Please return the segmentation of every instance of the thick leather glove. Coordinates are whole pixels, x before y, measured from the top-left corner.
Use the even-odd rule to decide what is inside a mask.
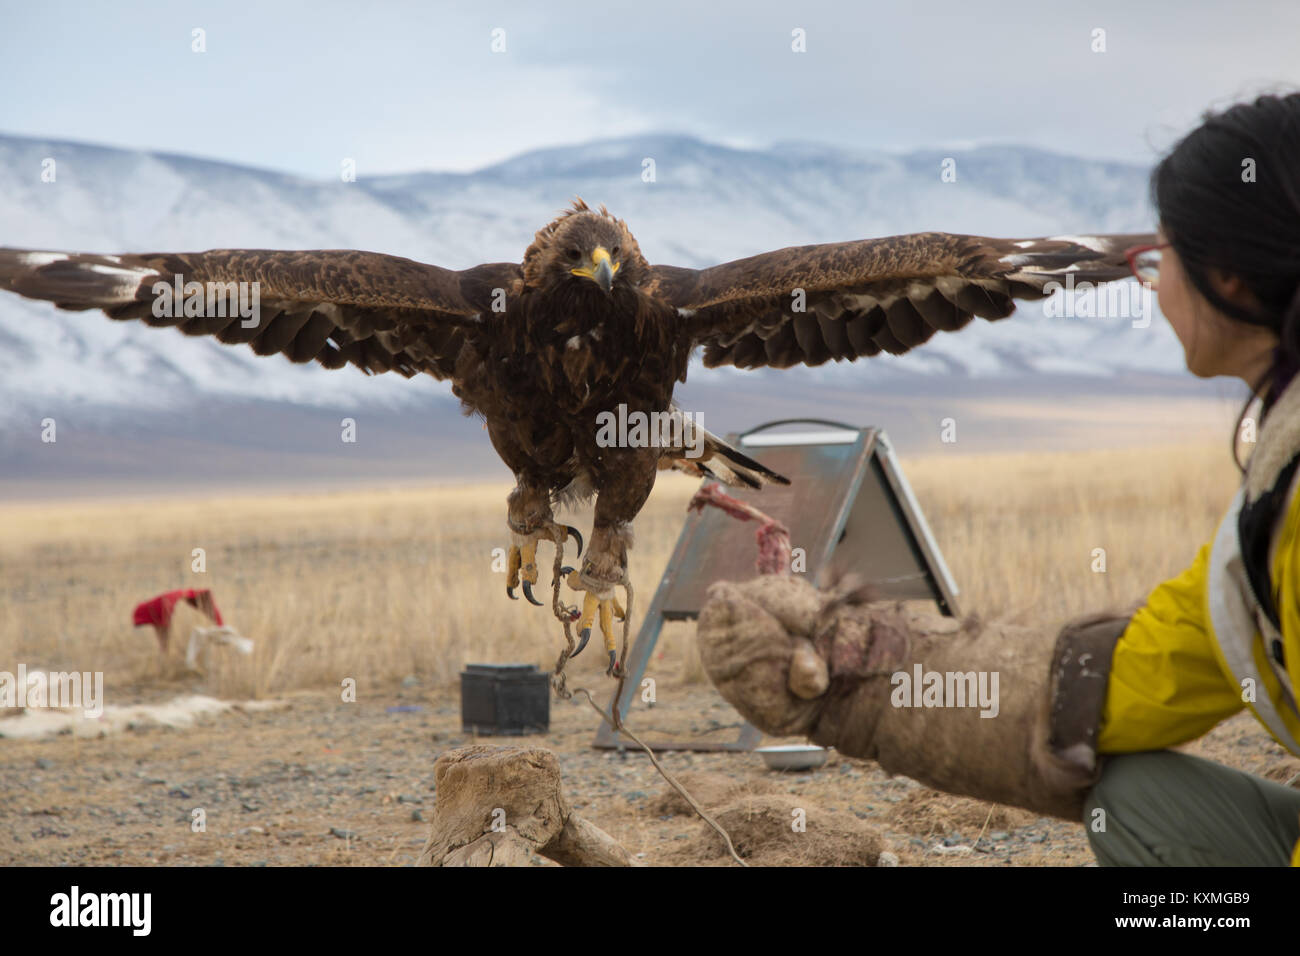
[[[723,697],[760,730],[775,736],[800,735],[851,756],[877,760],[886,771],[904,774],[935,788],[1076,820],[1081,819],[1084,796],[1097,777],[1095,754],[1089,749],[1103,701],[1109,653],[1128,621],[1125,615],[1103,615],[1070,626],[1055,636],[1045,630],[970,618],[960,622],[890,603],[870,603],[868,594],[845,587],[820,592],[799,577],[771,575],[740,584],[720,582],[712,586],[696,627],[702,663]],[[1081,639],[1088,645],[1091,668],[1075,667]]]

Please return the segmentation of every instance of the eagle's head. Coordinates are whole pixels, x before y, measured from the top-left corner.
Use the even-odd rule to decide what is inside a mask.
[[[615,219],[602,204],[599,212],[592,211],[580,197],[555,220],[538,232],[525,255],[523,264],[525,284],[538,289],[554,290],[560,288],[600,288],[607,296],[622,288],[636,288],[648,274],[648,265],[642,256],[637,243],[622,220]]]

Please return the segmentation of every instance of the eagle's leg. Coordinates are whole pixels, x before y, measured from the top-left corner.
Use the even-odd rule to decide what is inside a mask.
[[[632,521],[648,499],[658,472],[659,447],[600,447],[592,484],[599,489],[594,511],[592,535],[580,571],[568,573],[566,580],[573,589],[586,591],[579,621],[580,643],[573,656],[585,645],[595,621],[599,618],[609,663],[607,675],[621,677],[625,662],[619,661],[613,623],[614,616],[622,619],[625,637],[629,622],[623,608],[615,598],[615,588],[623,586],[631,606],[628,554],[633,542]]]
[[[627,552],[632,542],[631,523],[612,524],[606,519],[602,522],[601,508],[598,500],[595,526],[581,572],[573,571],[566,579],[571,588],[585,591],[582,614],[578,623],[580,641],[573,657],[585,646],[590,637],[592,626],[599,620],[605,649],[609,659],[607,674],[617,677],[619,666],[613,619],[624,620],[627,614],[615,595],[616,586],[628,584]]]
[[[608,674],[613,675],[618,667],[616,641],[613,625],[613,618],[623,622],[627,614],[616,596],[613,588],[594,590],[584,588],[578,571],[572,571],[566,580],[574,590],[586,590],[582,613],[578,623],[580,642],[571,657],[576,657],[586,645],[590,637],[592,627],[598,615],[602,636],[609,661]]]
[[[576,540],[579,555],[582,549],[582,537],[576,529],[553,521],[548,492],[541,486],[527,482],[520,476],[517,486],[508,499],[508,520],[512,542],[507,555],[507,595],[512,599],[517,599],[514,589],[522,584],[524,595],[529,602],[538,606],[545,606],[533,595],[532,588],[539,580],[536,558],[537,542],[543,539],[553,541],[558,549],[563,549],[565,539],[571,534]]]

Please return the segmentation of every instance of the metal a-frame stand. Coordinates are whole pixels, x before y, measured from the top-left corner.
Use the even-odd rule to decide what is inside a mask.
[[[824,586],[834,573],[850,570],[875,584],[884,600],[933,599],[944,615],[957,616],[957,588],[883,431],[814,419],[792,419],[767,423],[726,439],[757,460],[792,480],[789,486],[768,486],[760,491],[727,489],[729,493],[783,522],[790,531],[793,554],[802,557],[805,573],[816,586]],[[665,621],[697,619],[710,584],[719,580],[743,581],[755,577],[755,526],[708,508],[690,513],[629,654],[620,714],[626,715],[635,699]],[[653,742],[661,750],[749,751],[761,741],[761,733],[746,721],[734,742],[701,741]],[[602,721],[593,746],[606,749],[631,745]],[[770,431],[788,425],[816,426],[816,430]]]

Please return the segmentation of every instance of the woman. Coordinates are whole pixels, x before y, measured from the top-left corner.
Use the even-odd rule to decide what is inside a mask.
[[[701,659],[721,693],[754,724],[771,734],[801,734],[935,787],[1084,822],[1099,863],[1134,865],[1300,865],[1300,790],[1165,749],[1194,739],[1247,706],[1281,745],[1300,756],[1300,494],[1300,94],[1263,97],[1211,117],[1181,141],[1154,170],[1151,194],[1161,222],[1157,246],[1129,251],[1136,274],[1157,286],[1160,305],[1184,346],[1188,369],[1198,376],[1236,375],[1262,398],[1262,416],[1241,491],[1221,526],[1187,571],[1155,589],[1135,613],[1095,615],[1069,624],[1052,641],[1038,629],[971,620],[945,629],[896,607],[865,604],[853,594],[818,592],[793,576],[714,586],[698,623]],[[998,674],[999,700],[990,708],[922,706],[892,691],[899,674]]]
[[[1154,170],[1151,195],[1161,223],[1158,249],[1130,256],[1142,278],[1153,279],[1162,310],[1183,345],[1189,370],[1199,377],[1234,375],[1263,397],[1262,434],[1237,508],[1216,547],[1207,543],[1188,572],[1158,587],[1130,623],[1115,648],[1098,741],[1100,754],[1133,754],[1109,759],[1088,801],[1087,815],[1103,810],[1109,826],[1088,835],[1102,864],[1300,864],[1300,791],[1194,757],[1159,749],[1192,740],[1248,705],[1283,747],[1300,754],[1300,722],[1294,698],[1300,672],[1300,504],[1296,491],[1300,444],[1300,164],[1300,95],[1260,97],[1213,117],[1182,140]],[[1222,591],[1254,592],[1254,607],[1235,609],[1259,618],[1256,629],[1235,619]],[[1158,275],[1149,274],[1158,255]]]

